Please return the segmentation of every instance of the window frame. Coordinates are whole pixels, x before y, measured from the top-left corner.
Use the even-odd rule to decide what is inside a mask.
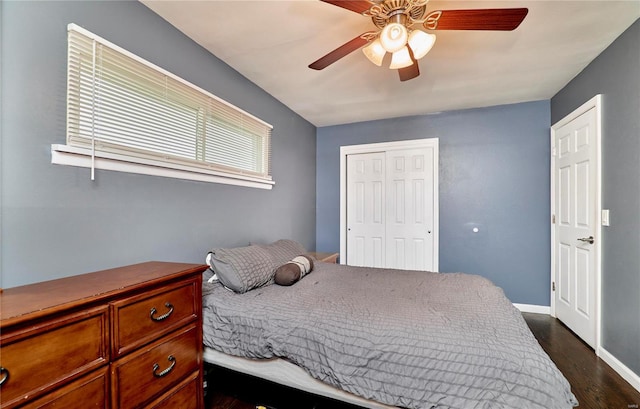
[[[71,37],[72,31],[85,37],[99,45],[133,60],[135,64],[144,64],[143,69],[151,69],[173,81],[178,81],[177,85],[198,98],[209,99],[213,108],[207,107],[206,113],[198,118],[204,118],[204,134],[195,136],[194,158],[176,156],[156,151],[148,151],[127,145],[114,144],[100,140],[92,134],[90,139],[70,129],[71,117],[69,103],[76,103],[67,95],[67,144],[51,144],[52,163],[57,164],[91,168],[91,179],[95,177],[95,169],[100,169],[217,183],[229,184],[264,189],[271,189],[275,183],[272,178],[270,169],[271,133],[273,126],[201,88],[72,23],[67,26]],[[222,134],[232,132],[228,140],[234,138],[250,138],[252,131],[244,131],[242,120],[264,131],[264,135],[258,132],[254,135],[260,150],[257,154],[247,156],[263,169],[262,174],[233,167],[232,162],[238,158],[229,155],[229,166],[224,163],[211,163],[204,160],[213,155],[203,150],[211,136],[205,134],[213,121],[227,121],[227,117],[216,117],[218,111],[240,119],[221,130]],[[67,71],[68,92],[70,87],[71,67]],[[92,112],[92,121],[97,116]],[[186,140],[194,135],[185,136]]]

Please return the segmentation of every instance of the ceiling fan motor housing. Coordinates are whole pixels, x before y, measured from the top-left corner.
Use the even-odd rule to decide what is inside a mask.
[[[372,21],[378,28],[383,29],[389,22],[397,22],[406,26],[410,26],[417,22],[423,21],[426,10],[427,0],[387,0],[379,4],[373,5],[365,15],[371,15]]]

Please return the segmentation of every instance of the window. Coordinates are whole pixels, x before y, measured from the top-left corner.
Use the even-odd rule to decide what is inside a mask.
[[[67,123],[67,145],[52,145],[52,162],[93,168],[100,168],[241,185],[270,189],[274,183],[270,173],[270,142],[272,126],[190,83],[71,23],[68,28]]]

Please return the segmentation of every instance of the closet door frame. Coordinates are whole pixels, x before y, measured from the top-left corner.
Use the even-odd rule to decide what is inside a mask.
[[[345,256],[340,258],[340,264],[346,264],[347,244],[347,156],[356,154],[425,148],[433,148],[434,155],[433,162],[433,170],[434,180],[433,188],[434,212],[433,216],[434,220],[433,235],[434,258],[433,263],[434,267],[434,271],[438,271],[439,267],[439,138],[426,138],[422,139],[389,142],[341,146],[340,149],[340,254]]]

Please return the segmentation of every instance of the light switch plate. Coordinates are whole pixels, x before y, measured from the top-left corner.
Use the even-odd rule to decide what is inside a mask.
[[[601,216],[602,226],[610,226],[610,218],[609,209],[602,209]]]

